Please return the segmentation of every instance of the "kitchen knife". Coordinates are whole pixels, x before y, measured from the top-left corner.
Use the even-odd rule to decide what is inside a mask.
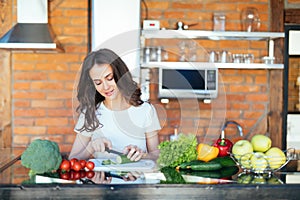
[[[106,148],[105,150],[109,153],[111,153],[119,155],[126,155],[124,154],[123,153],[113,149],[110,149]]]
[[[121,155],[119,156],[124,155],[125,155],[125,154],[116,150],[112,149],[110,149],[106,148],[105,150],[109,153],[114,153],[112,154]],[[147,154],[145,152],[142,156],[142,158],[146,158]]]

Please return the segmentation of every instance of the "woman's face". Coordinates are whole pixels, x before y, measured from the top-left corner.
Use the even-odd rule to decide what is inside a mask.
[[[107,100],[114,100],[122,96],[121,95],[121,94],[114,79],[112,67],[108,64],[103,64],[99,65],[95,64],[91,69],[89,73],[90,76],[94,83],[94,85],[97,91]]]

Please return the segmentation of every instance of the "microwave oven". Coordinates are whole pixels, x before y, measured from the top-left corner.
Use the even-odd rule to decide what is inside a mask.
[[[159,79],[158,98],[188,98],[209,99],[216,98],[218,91],[218,69],[214,67],[204,67],[198,66],[186,67],[165,67],[161,66],[159,69]]]

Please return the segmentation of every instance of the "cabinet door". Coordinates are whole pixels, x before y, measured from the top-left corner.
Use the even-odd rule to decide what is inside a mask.
[[[0,66],[2,66],[0,69],[0,95],[1,93],[0,100],[0,148],[10,147],[12,142],[11,139],[12,138],[11,127],[11,82],[10,53],[8,52],[2,52],[0,55]]]
[[[288,114],[287,119],[287,148],[291,148],[300,149],[300,125],[299,127],[300,121],[300,114]]]
[[[300,55],[300,45],[299,47],[300,41],[300,30],[290,30],[289,33],[289,43],[288,54],[291,55]]]
[[[108,48],[114,51],[121,56],[129,68],[134,77],[139,77],[140,53],[140,0],[92,0],[91,27],[91,38],[92,50],[103,48]]]

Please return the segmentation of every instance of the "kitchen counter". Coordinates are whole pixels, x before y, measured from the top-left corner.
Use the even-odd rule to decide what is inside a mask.
[[[29,170],[22,166],[19,158],[20,152],[15,152],[4,162],[10,162],[9,166],[2,170],[0,174],[0,199],[82,199],[86,198],[91,199],[256,199],[296,199],[300,199],[300,172],[288,170],[295,167],[287,167],[280,171],[266,178],[268,181],[263,183],[258,181],[250,185],[238,180],[244,174],[240,171],[228,179],[199,178],[192,183],[168,182],[163,181],[162,173],[158,171],[143,173],[133,172],[136,179],[124,180],[117,175],[113,175],[111,182],[105,182],[88,181],[89,179],[76,180],[70,181],[42,176],[38,178],[38,183],[31,183],[28,174]],[[1,159],[1,168],[4,163]],[[110,175],[116,172],[108,172]]]

